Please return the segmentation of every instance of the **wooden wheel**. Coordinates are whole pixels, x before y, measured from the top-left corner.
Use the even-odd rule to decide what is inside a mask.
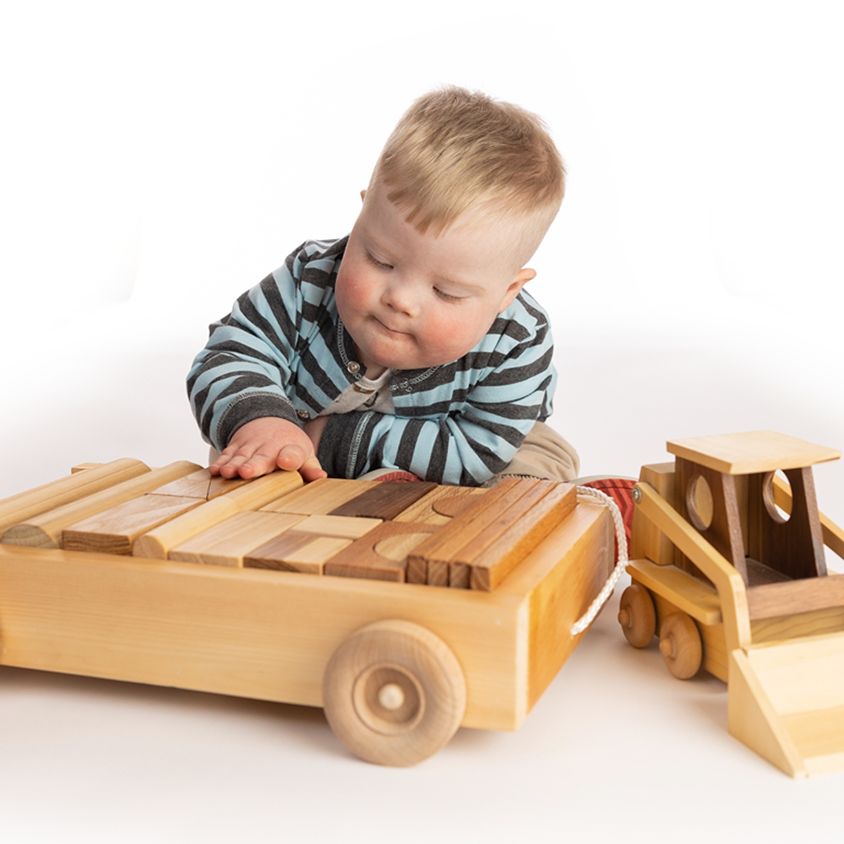
[[[656,632],[656,614],[653,600],[645,587],[634,583],[625,589],[620,599],[618,619],[627,640],[633,647],[644,648],[652,639]]]
[[[466,705],[465,681],[459,663],[449,648],[435,635],[421,626],[406,621],[390,620],[368,625],[347,638],[334,653],[325,671],[323,682],[323,699],[326,716],[334,732],[347,747],[364,760],[383,765],[406,766],[415,764],[434,754],[450,740],[461,723]]]
[[[679,679],[687,679],[693,677],[700,668],[702,660],[702,645],[700,633],[693,619],[684,612],[676,612],[667,616],[662,623],[660,633],[660,651],[670,672]]]

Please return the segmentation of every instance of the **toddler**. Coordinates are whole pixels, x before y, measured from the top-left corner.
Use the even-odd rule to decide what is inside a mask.
[[[503,473],[571,481],[579,471],[576,452],[544,422],[551,412],[556,377],[548,316],[523,287],[536,275],[527,265],[556,215],[564,194],[565,165],[540,119],[521,108],[451,86],[424,96],[413,104],[391,135],[376,165],[351,234],[336,241],[307,241],[290,255],[283,266],[238,299],[229,315],[211,326],[208,344],[196,358],[187,380],[191,404],[204,438],[220,452],[210,467],[211,474],[252,478],[279,468],[299,471],[307,482],[326,476],[357,479],[376,470],[403,470],[431,482],[477,486],[490,483]]]

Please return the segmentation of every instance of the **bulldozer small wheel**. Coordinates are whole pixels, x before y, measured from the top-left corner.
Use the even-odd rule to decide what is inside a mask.
[[[653,600],[645,587],[634,583],[626,588],[621,597],[619,606],[618,621],[627,640],[634,648],[645,648],[653,638],[656,632],[656,614]]]
[[[702,664],[702,643],[700,633],[694,620],[684,612],[674,612],[667,616],[661,624],[659,648],[668,669],[677,679],[688,679],[696,675]]]

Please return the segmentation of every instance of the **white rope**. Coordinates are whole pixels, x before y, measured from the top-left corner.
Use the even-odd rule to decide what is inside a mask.
[[[601,501],[609,508],[613,519],[618,549],[618,560],[613,571],[601,591],[583,616],[575,622],[571,629],[571,634],[575,636],[584,631],[594,620],[603,606],[609,598],[619,580],[624,573],[629,560],[626,534],[622,516],[619,508],[613,499],[604,493],[590,487],[577,486],[577,493],[594,497]]]

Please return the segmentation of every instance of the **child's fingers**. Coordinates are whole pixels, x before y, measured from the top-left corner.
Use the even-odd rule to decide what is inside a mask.
[[[310,482],[327,476],[327,474],[322,468],[316,457],[311,457],[303,463],[299,470],[302,477],[305,482]]]

